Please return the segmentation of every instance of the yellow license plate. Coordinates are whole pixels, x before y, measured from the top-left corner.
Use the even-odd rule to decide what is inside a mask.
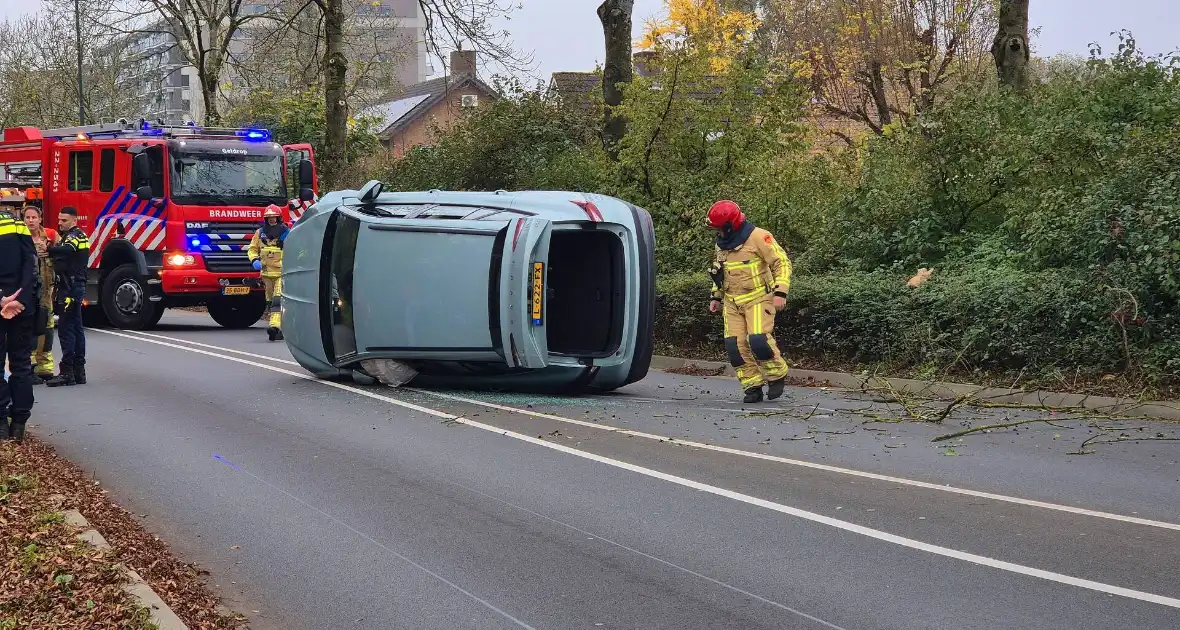
[[[532,300],[531,299],[532,312],[532,324],[536,326],[542,325],[543,321],[542,314],[542,310],[544,291],[543,271],[544,267],[544,263],[536,262],[533,269]]]
[[[250,294],[251,288],[246,286],[227,286],[223,288],[223,295],[245,295]]]

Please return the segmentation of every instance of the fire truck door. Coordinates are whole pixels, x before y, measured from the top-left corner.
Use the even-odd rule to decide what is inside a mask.
[[[72,206],[77,210],[80,227],[93,236],[99,214],[115,189],[115,169],[116,149],[112,147],[98,147],[88,144],[78,143],[54,147],[51,158],[53,209],[58,211],[62,208]]]

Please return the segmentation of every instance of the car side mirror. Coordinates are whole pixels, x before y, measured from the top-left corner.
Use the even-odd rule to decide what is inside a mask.
[[[153,193],[151,185],[144,185],[138,187],[135,194],[139,200],[144,201],[151,201],[153,197]]]
[[[305,187],[300,189],[299,197],[300,201],[306,202],[310,202],[314,201],[314,191],[309,187]]]
[[[377,180],[371,180],[361,188],[357,197],[362,204],[370,205],[376,203],[383,190],[383,184]]]

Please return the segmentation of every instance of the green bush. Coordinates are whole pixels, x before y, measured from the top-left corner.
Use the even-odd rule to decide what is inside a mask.
[[[1097,287],[1090,278],[1063,271],[1025,272],[1008,269],[970,269],[937,273],[918,289],[907,287],[906,276],[882,271],[803,275],[794,279],[787,308],[778,315],[776,337],[782,350],[794,356],[809,356],[867,364],[880,363],[902,368],[929,366],[958,370],[1027,370],[1038,373],[1052,368],[1082,366],[1100,370],[1120,368],[1126,359],[1120,327],[1110,315],[1120,307],[1120,294]],[[661,277],[658,286],[659,303],[658,340],[663,347],[697,348],[721,343],[720,316],[706,312],[710,281],[702,274]],[[1165,368],[1158,357],[1153,358],[1151,339],[1140,326],[1127,322],[1132,357]]]

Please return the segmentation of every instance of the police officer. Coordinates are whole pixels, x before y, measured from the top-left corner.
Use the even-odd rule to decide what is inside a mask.
[[[281,220],[281,210],[278,205],[270,204],[265,210],[261,227],[255,231],[248,249],[248,256],[252,263],[254,269],[260,272],[261,280],[264,286],[269,316],[268,329],[268,338],[273,341],[282,339],[280,306],[282,291],[281,278],[283,247],[289,229]]]
[[[754,403],[763,401],[763,385],[768,384],[767,397],[772,400],[782,396],[788,367],[777,346],[773,334],[776,313],[785,306],[792,268],[786,253],[769,232],[756,226],[746,218],[736,203],[725,200],[714,204],[708,213],[707,225],[717,233],[714,264],[710,272],[713,283],[709,312],[723,311],[725,347],[745,395],[744,402]]]
[[[86,234],[77,224],[77,209],[65,206],[59,213],[59,231],[62,242],[48,248],[49,255],[53,257],[57,279],[55,308],[59,311],[58,334],[62,351],[58,375],[45,384],[51,387],[68,386],[86,383],[85,361],[86,348],[82,316],[82,309],[90,251],[89,241]]]
[[[6,381],[0,372],[0,420],[4,438],[23,441],[25,426],[34,403],[31,357],[35,334],[35,326],[40,289],[37,279],[37,264],[34,242],[26,225],[7,208],[0,207],[0,292],[3,296],[0,300],[0,359],[6,356],[11,375]]]

